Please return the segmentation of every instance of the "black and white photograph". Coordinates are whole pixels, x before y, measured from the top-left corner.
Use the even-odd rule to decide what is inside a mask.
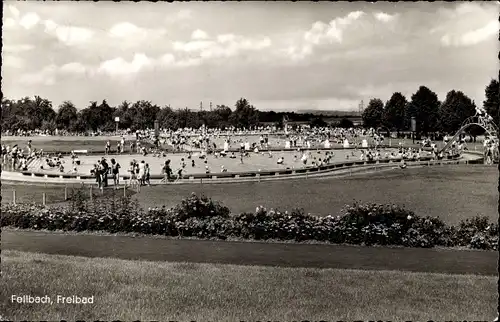
[[[500,1],[405,2],[213,1],[198,2],[28,1],[2,1],[1,128],[1,321],[39,320],[56,321],[498,321],[499,300],[500,112],[499,57]]]

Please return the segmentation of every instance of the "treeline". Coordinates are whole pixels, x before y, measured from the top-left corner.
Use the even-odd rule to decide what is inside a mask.
[[[275,125],[282,128],[284,118],[291,122],[308,123],[313,126],[319,126],[326,125],[321,116],[310,113],[259,111],[243,98],[237,101],[234,109],[224,105],[217,105],[213,110],[195,111],[188,109],[174,109],[168,106],[161,107],[149,101],[140,100],[134,103],[125,101],[116,107],[111,107],[105,99],[99,104],[93,100],[87,108],[78,110],[72,102],[66,101],[59,106],[57,112],[53,109],[52,102],[36,95],[34,99],[27,97],[17,100],[2,99],[2,131],[11,130],[32,130],[37,129],[53,131],[57,128],[74,132],[99,131],[114,131],[116,126],[115,117],[119,117],[119,129],[128,129],[135,130],[140,129],[153,128],[155,120],[159,121],[160,127],[172,129],[185,128],[198,128],[203,125],[212,128],[226,128],[230,127],[243,128],[251,128],[261,125]]]
[[[324,119],[331,119],[331,116],[308,113],[260,111],[253,106],[244,97],[238,100],[233,109],[224,105],[218,105],[212,110],[195,111],[188,109],[174,109],[169,106],[161,107],[149,101],[140,100],[134,103],[125,101],[115,107],[110,106],[105,99],[99,104],[93,100],[86,108],[78,110],[72,102],[64,101],[55,112],[50,100],[37,96],[14,100],[3,98],[1,105],[1,130],[22,130],[27,131],[35,129],[53,131],[57,129],[73,132],[102,131],[114,131],[116,127],[115,117],[119,117],[119,129],[129,129],[133,130],[153,128],[155,120],[158,120],[161,128],[177,129],[186,127],[195,128],[205,125],[210,128],[226,128],[231,127],[251,129],[263,125],[275,125],[282,128],[284,118],[291,123],[306,123],[313,127],[322,127],[330,125],[348,128],[354,125],[346,116],[329,125]],[[421,86],[409,101],[400,93],[396,93],[384,104],[382,100],[377,98],[371,99],[362,116],[364,126],[376,128],[385,127],[393,131],[406,131],[410,129],[410,120],[412,116],[416,118],[418,133],[442,132],[451,133],[457,130],[466,118],[475,114],[475,103],[462,92],[453,90],[449,92],[444,102],[439,101],[437,95],[425,86]],[[491,116],[498,125],[498,108],[499,84],[497,80],[492,80],[486,88],[486,99],[482,104]]]
[[[416,93],[414,93],[409,101],[399,92],[394,93],[390,99],[385,103],[381,99],[375,98],[371,99],[362,116],[364,127],[386,128],[392,131],[401,132],[411,130],[411,118],[414,117],[416,121],[416,128],[417,134],[425,134],[438,132],[445,133],[454,133],[459,130],[463,122],[468,118],[476,114],[476,103],[460,91],[452,90],[448,92],[444,101],[440,102],[436,93],[424,86],[421,86]],[[485,90],[485,99],[482,106],[488,114],[492,116],[495,124],[499,125],[499,82],[493,78]],[[484,131],[477,127],[471,127],[469,131],[470,135],[478,135]]]

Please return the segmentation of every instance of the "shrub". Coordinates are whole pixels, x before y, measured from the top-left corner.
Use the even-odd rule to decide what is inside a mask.
[[[2,205],[2,214],[0,222],[2,227],[10,226],[25,229],[39,229],[73,231],[99,231],[148,234],[155,235],[225,239],[231,237],[258,240],[293,240],[298,242],[311,240],[335,243],[342,243],[364,245],[397,245],[411,247],[461,246],[476,249],[498,249],[498,225],[490,223],[486,217],[476,217],[468,219],[455,226],[449,226],[437,218],[416,216],[413,212],[397,205],[365,204],[354,203],[345,207],[338,216],[317,217],[305,213],[303,209],[295,209],[290,212],[258,207],[255,212],[232,215],[227,207],[206,197],[193,194],[171,209],[163,207],[144,210],[128,197],[117,197],[113,195],[107,198],[90,203],[81,195],[73,196],[71,204],[65,208],[50,208],[32,204],[10,205]]]

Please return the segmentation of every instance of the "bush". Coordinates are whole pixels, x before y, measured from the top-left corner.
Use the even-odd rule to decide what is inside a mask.
[[[306,213],[301,209],[295,209],[291,213],[258,207],[255,212],[232,215],[227,207],[206,197],[192,194],[175,207],[168,209],[164,207],[145,210],[139,208],[138,204],[127,197],[118,198],[113,195],[104,200],[89,202],[79,195],[75,195],[71,204],[65,208],[50,208],[32,204],[10,205],[2,205],[1,227],[9,226],[25,229],[38,229],[72,231],[104,231],[112,233],[137,233],[155,235],[224,239],[232,237],[241,239],[268,240],[320,241],[340,244],[375,245],[393,245],[428,248],[438,246],[453,247],[457,246],[487,250],[498,249],[498,225],[489,223],[486,217],[476,217],[463,221],[456,227],[447,225],[438,218],[416,216],[413,212],[397,205],[367,204],[354,203],[345,207],[338,216],[316,217]]]

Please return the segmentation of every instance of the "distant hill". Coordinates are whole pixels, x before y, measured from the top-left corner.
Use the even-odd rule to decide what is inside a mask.
[[[355,116],[358,117],[360,116],[358,111],[345,111],[325,110],[297,110],[296,113],[304,113],[302,114],[309,113],[315,115],[320,115],[336,117],[351,117]]]

